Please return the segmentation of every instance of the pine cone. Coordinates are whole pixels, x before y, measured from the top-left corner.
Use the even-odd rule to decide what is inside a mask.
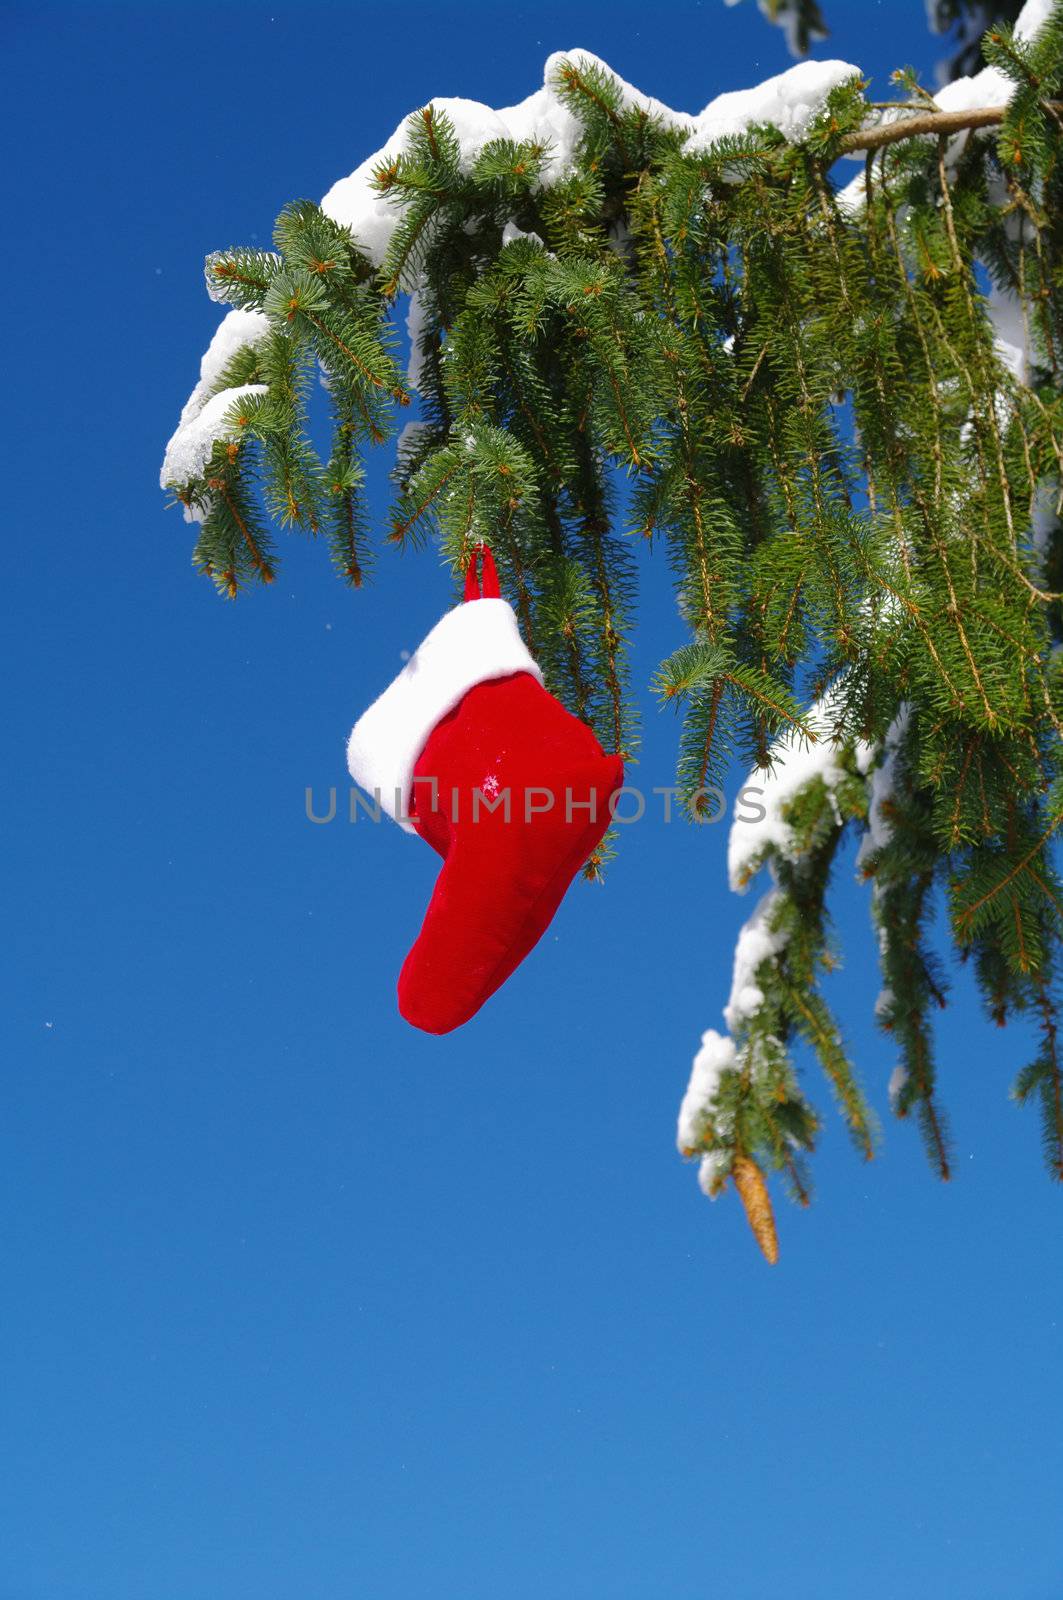
[[[760,1168],[753,1160],[745,1156],[739,1156],[735,1161],[732,1174],[748,1220],[761,1251],[768,1263],[774,1265],[778,1259],[778,1244],[773,1211],[768,1191]]]

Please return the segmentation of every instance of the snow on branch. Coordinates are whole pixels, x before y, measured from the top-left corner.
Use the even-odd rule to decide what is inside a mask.
[[[805,61],[750,88],[718,94],[697,114],[676,110],[629,84],[592,52],[578,48],[549,55],[544,66],[543,86],[515,105],[496,109],[484,103],[461,97],[435,97],[430,104],[447,116],[457,138],[461,171],[469,172],[483,148],[493,140],[534,141],[547,147],[539,183],[549,185],[573,169],[583,127],[558,90],[558,70],[563,62],[607,73],[615,80],[625,108],[638,107],[687,135],[686,149],[697,152],[758,125],[773,125],[787,141],[799,143],[835,88],[862,75],[858,67],[839,60]],[[237,310],[225,317],[203,359],[202,373],[167,449],[161,479],[164,486],[192,473],[206,460],[216,439],[225,437],[228,406],[206,405],[218,375],[235,350],[265,333],[266,319],[260,313]],[[847,135],[841,144],[842,153],[857,154],[921,133],[943,133],[999,123],[1015,86],[999,69],[990,66],[975,76],[957,80],[938,93],[937,111],[906,118],[887,112],[878,126]],[[350,230],[363,253],[378,268],[383,262],[403,212],[376,183],[376,175],[408,150],[411,134],[409,114],[383,146],[330,188],[320,204],[327,215]],[[1017,40],[1030,39],[1049,13],[1051,0],[1028,0],[1014,30]],[[843,193],[850,204],[859,205],[862,179]],[[411,381],[416,386],[418,355],[415,343]]]
[[[558,70],[563,62],[608,73],[618,85],[625,108],[638,107],[688,135],[687,149],[700,150],[722,138],[743,133],[755,124],[772,124],[791,142],[800,140],[833,89],[859,75],[859,69],[842,61],[802,62],[752,88],[718,95],[698,115],[675,110],[629,84],[592,52],[579,48],[550,54],[545,64],[543,86],[517,105],[498,109],[466,98],[437,97],[430,103],[448,118],[457,136],[462,171],[470,170],[485,144],[498,139],[544,143],[550,152],[540,174],[543,185],[557,181],[573,167],[584,127],[562,98],[557,85]],[[382,264],[401,213],[374,184],[374,175],[408,150],[410,132],[408,115],[384,146],[331,188],[320,203],[327,214],[352,231],[359,245],[376,265]]]

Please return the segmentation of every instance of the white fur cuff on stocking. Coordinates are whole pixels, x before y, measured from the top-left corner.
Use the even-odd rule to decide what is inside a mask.
[[[505,599],[481,598],[462,603],[446,614],[430,632],[396,678],[359,719],[348,738],[347,757],[350,774],[363,790],[380,800],[381,807],[408,832],[415,832],[408,815],[413,769],[433,729],[475,684],[521,672],[529,673],[542,685],[542,674],[522,640],[514,611]]]

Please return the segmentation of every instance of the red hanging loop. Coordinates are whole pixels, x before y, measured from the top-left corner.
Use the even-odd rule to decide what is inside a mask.
[[[464,598],[466,602],[483,598],[501,598],[497,571],[491,550],[487,545],[482,543],[474,549],[466,571]],[[477,575],[477,563],[481,564],[481,574]]]

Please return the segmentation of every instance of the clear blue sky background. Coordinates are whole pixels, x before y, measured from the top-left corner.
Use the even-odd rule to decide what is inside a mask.
[[[436,858],[396,829],[308,824],[304,786],[342,786],[345,731],[450,600],[434,556],[381,555],[375,587],[352,596],[333,577],[324,551],[290,541],[278,584],[228,606],[191,570],[189,530],[155,488],[160,455],[217,319],[200,280],[207,249],[267,235],[286,199],[320,195],[433,93],[512,102],[537,87],[548,51],[582,44],[653,95],[686,109],[789,65],[782,38],[747,5],[677,4],[652,19],[626,2],[505,7],[6,9],[6,607],[4,791],[8,938],[0,1139],[0,1600],[542,1600],[656,1600],[666,1597],[1054,1600],[1063,1595],[1061,1373],[1063,1197],[1042,1171],[1036,1118],[1007,1099],[1029,1038],[985,1025],[962,973],[940,1031],[942,1091],[953,1112],[957,1181],[935,1184],[911,1128],[890,1122],[884,1090],[894,1059],[870,1017],[877,986],[865,893],[840,872],[836,908],[848,961],[831,990],[887,1133],[879,1160],[863,1167],[829,1114],[810,1213],[779,1203],[782,1264],[765,1268],[733,1197],[710,1206],[673,1150],[675,1112],[699,1036],[727,997],[734,932],[751,907],[724,890],[725,828],[631,827],[604,889],[576,886],[543,944],[474,1023],[443,1041],[415,1034],[396,1016],[393,982],[431,890]],[[833,53],[864,65],[884,94],[892,65],[935,60],[920,2],[830,3]],[[665,566],[645,566],[635,663],[640,686],[681,635]],[[645,697],[642,784],[669,782],[677,727]],[[380,519],[388,496],[383,456],[373,481]]]

